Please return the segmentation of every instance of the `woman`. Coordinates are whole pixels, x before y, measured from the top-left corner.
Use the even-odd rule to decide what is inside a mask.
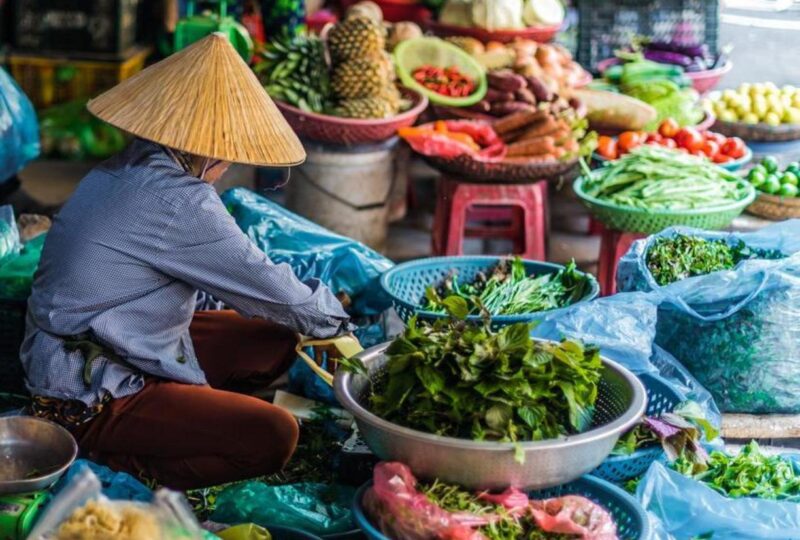
[[[287,411],[241,393],[264,386],[284,372],[295,358],[296,333],[328,338],[349,330],[348,316],[330,291],[317,281],[301,283],[287,265],[274,265],[240,230],[211,186],[234,161],[266,166],[294,166],[306,157],[301,145],[255,77],[223,36],[213,35],[139,73],[89,103],[91,113],[137,137],[126,150],[91,171],[55,219],[45,245],[29,303],[26,338],[21,351],[36,414],[67,425],[88,457],[180,490],[263,475],[280,469],[293,453],[298,433],[296,422]],[[237,312],[193,312],[198,291],[205,292],[233,307]]]

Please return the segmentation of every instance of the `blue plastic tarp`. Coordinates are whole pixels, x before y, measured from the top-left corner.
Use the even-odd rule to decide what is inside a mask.
[[[38,123],[35,111],[30,101],[16,83],[4,69],[0,68],[0,184],[11,178],[29,162],[38,156],[40,151],[40,144]]]
[[[383,294],[379,282],[380,275],[393,266],[392,262],[375,251],[356,241],[330,231],[285,209],[276,203],[244,188],[234,188],[224,193],[221,198],[240,227],[275,263],[288,263],[301,280],[318,278],[335,293],[344,292],[353,300],[352,312],[358,315],[368,315],[377,314],[390,307],[390,300]]]

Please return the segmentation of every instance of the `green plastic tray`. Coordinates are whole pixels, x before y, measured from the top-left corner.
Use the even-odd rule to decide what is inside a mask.
[[[427,96],[430,101],[437,104],[455,107],[463,107],[472,105],[484,98],[488,88],[486,74],[484,68],[469,54],[456,46],[438,38],[424,37],[401,42],[394,50],[395,65],[399,76],[404,85]],[[414,80],[412,73],[419,67],[429,65],[440,67],[456,66],[460,71],[474,80],[476,84],[476,89],[471,95],[459,98],[444,96],[425,87]]]
[[[619,206],[590,196],[583,191],[584,177],[580,177],[573,183],[573,190],[596,219],[603,223],[607,227],[614,230],[645,234],[652,234],[672,226],[683,226],[713,230],[724,229],[752,203],[756,195],[755,191],[749,183],[742,179],[740,183],[748,188],[748,195],[740,201],[733,202],[728,205],[707,209],[700,208],[687,210],[649,210]]]

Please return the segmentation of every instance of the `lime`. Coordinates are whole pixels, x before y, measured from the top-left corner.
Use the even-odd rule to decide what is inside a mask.
[[[800,163],[796,162],[792,162],[787,165],[787,166],[785,170],[789,172],[791,172],[800,178]]]
[[[769,194],[777,194],[780,190],[782,186],[778,177],[774,174],[770,174],[766,179],[764,183],[759,189]]]
[[[782,185],[788,185],[786,184],[797,186],[798,184],[798,178],[795,174],[790,171],[785,171],[780,179]]]
[[[762,186],[765,182],[767,176],[765,172],[753,168],[748,175],[748,179],[751,184],[755,187]]]
[[[761,160],[761,165],[765,168],[768,173],[773,173],[777,172],[778,168],[778,162],[776,158],[772,156],[767,156]]]
[[[783,197],[796,197],[798,194],[798,188],[796,185],[788,184],[783,184],[777,194]]]

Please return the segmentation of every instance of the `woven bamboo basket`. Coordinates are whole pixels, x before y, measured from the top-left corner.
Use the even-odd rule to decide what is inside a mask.
[[[800,198],[790,198],[777,196],[763,193],[759,193],[756,199],[747,209],[748,213],[771,220],[778,221],[795,218],[800,218]]]
[[[736,136],[746,141],[765,142],[780,142],[791,141],[800,139],[800,124],[785,124],[777,126],[771,126],[763,123],[755,124],[750,124],[727,122],[717,119],[712,128],[715,131],[729,137]]]

